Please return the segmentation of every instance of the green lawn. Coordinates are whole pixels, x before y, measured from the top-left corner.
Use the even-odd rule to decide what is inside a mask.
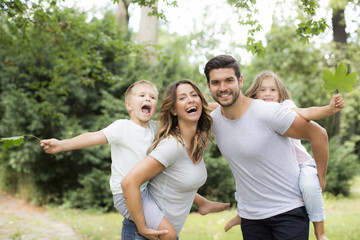
[[[325,221],[327,237],[332,240],[360,240],[360,178],[359,176],[353,184],[351,196],[346,198],[342,197],[325,196],[325,204],[327,220]],[[96,212],[67,209],[49,208],[49,212],[52,218],[71,224],[77,232],[84,236],[84,239],[104,240],[117,239],[121,239],[121,224],[122,218],[120,214],[116,213],[110,213],[104,214]],[[223,230],[226,222],[236,214],[236,209],[220,213],[204,216],[194,213],[189,216],[185,225],[180,235],[180,239],[187,240],[205,240],[216,239],[225,240],[242,239],[240,227],[238,225],[226,233]],[[310,236],[310,240],[315,240],[311,223]]]

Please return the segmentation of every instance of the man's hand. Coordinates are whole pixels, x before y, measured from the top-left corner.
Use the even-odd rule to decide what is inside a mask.
[[[159,236],[164,235],[168,233],[168,230],[155,230],[148,228],[146,228],[141,231],[139,231],[142,236],[150,240],[158,240],[160,239]]]
[[[326,186],[326,178],[318,176],[319,178],[319,179],[320,186],[322,190],[323,192]]]

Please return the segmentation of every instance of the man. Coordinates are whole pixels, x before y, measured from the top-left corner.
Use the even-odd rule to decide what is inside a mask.
[[[221,105],[211,113],[213,120],[213,130],[217,144],[222,154],[228,161],[235,178],[238,204],[238,213],[242,219],[241,226],[244,240],[260,239],[264,240],[269,239],[308,239],[309,231],[309,220],[305,210],[298,184],[299,170],[294,150],[289,137],[310,140],[321,186],[323,190],[326,183],[325,179],[328,157],[328,140],[326,131],[314,122],[308,122],[289,109],[283,108],[279,103],[271,103],[260,100],[255,100],[244,96],[241,91],[243,84],[243,76],[241,76],[239,65],[233,57],[226,55],[220,55],[209,60],[205,67],[204,72],[207,78],[208,87],[214,100]]]

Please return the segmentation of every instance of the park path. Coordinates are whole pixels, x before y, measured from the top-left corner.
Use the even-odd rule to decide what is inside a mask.
[[[15,198],[5,193],[0,191],[0,239],[3,240],[81,240],[80,235],[76,234],[70,226],[63,223],[52,220],[50,218],[44,209],[28,204],[26,201]]]

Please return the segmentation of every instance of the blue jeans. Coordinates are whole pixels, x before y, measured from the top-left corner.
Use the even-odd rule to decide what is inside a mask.
[[[121,237],[122,240],[144,240],[148,239],[139,234],[138,230],[135,223],[133,221],[126,219],[124,219],[122,228]]]
[[[138,230],[135,223],[133,221],[126,219],[123,220],[123,221],[121,237],[122,240],[146,240],[148,239],[139,234]],[[177,240],[179,240],[179,237],[177,237]]]

